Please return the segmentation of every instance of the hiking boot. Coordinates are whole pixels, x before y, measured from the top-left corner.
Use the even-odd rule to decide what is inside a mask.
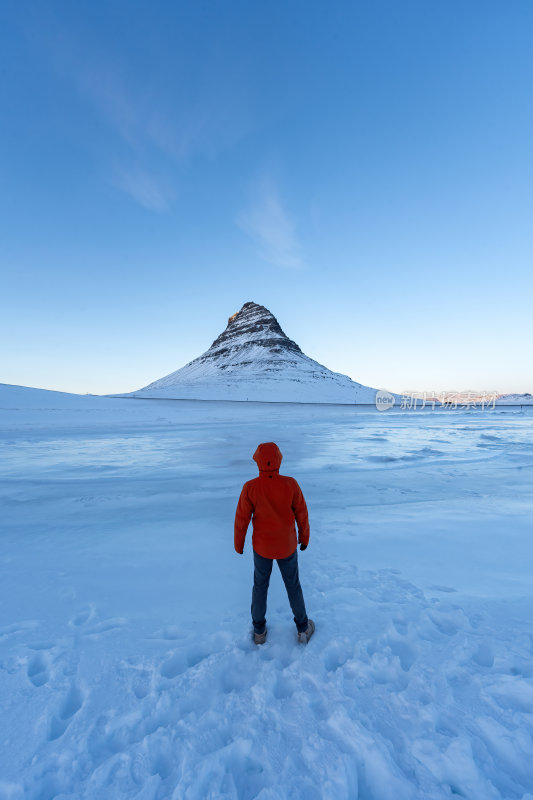
[[[306,645],[313,634],[315,630],[315,625],[312,619],[308,619],[308,626],[306,630],[298,633],[298,642]]]
[[[267,635],[267,631],[265,627],[264,632],[260,634],[254,632],[254,643],[258,645],[263,644],[266,642]]]

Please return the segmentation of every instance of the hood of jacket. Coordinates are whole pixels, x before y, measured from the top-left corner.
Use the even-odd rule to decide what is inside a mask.
[[[282,455],[277,445],[273,442],[259,444],[253,456],[253,458],[257,464],[260,472],[271,472],[278,471],[282,460]]]

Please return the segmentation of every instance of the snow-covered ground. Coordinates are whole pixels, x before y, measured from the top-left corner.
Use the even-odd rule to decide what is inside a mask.
[[[533,409],[499,408],[487,411],[384,412],[341,406],[109,399],[63,395],[0,386],[1,556],[0,609],[0,797],[4,800],[122,800],[230,800],[342,800],[533,799]],[[257,473],[251,456],[259,441],[276,440],[284,455],[282,472],[296,476],[309,502],[311,546],[298,556],[304,595],[317,632],[307,647],[299,646],[279,571],[274,568],[267,615],[270,640],[258,649],[250,640],[251,534],[242,557],[233,551],[233,515],[242,483]]]

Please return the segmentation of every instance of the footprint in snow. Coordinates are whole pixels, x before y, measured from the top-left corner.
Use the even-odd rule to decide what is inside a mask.
[[[329,672],[333,672],[344,665],[353,655],[354,649],[353,644],[346,640],[335,640],[326,649],[324,653],[324,663],[325,669]]]
[[[126,626],[128,622],[127,618],[118,617],[116,618],[110,618],[97,623],[86,629],[83,632],[85,636],[97,636],[112,630]]]
[[[465,616],[461,614],[460,610],[450,610],[448,611],[435,609],[428,611],[427,615],[439,632],[445,635],[450,636],[456,635],[460,628],[464,626],[466,620],[461,617]]]
[[[396,631],[399,635],[403,636],[407,635],[409,628],[409,624],[407,620],[401,619],[395,618],[397,619],[393,619],[393,625]]]
[[[492,645],[487,639],[479,644],[472,657],[474,662],[480,666],[491,668],[494,663],[494,654]]]
[[[184,651],[179,651],[172,654],[160,667],[160,675],[165,678],[171,680],[186,671],[187,665]]]
[[[83,695],[80,689],[76,684],[72,684],[59,709],[58,713],[51,717],[48,738],[49,741],[54,741],[64,734],[71,720],[78,711],[82,708],[84,700]]]
[[[56,645],[56,643],[50,640],[45,641],[40,641],[32,643],[28,643],[28,648],[32,650],[37,651],[52,650]]]
[[[401,667],[404,672],[408,672],[414,664],[418,654],[416,648],[404,639],[400,639],[389,637],[385,642],[390,649],[393,655],[398,657]]]
[[[48,660],[44,657],[42,653],[38,652],[28,660],[27,675],[32,684],[36,687],[42,687],[49,679],[49,667]]]
[[[156,631],[152,634],[150,634],[145,638],[156,640],[173,641],[181,639],[186,638],[186,634],[181,631],[177,626],[172,625],[168,625]]]
[[[2,628],[0,628],[0,640],[7,637],[15,635],[20,632],[27,631],[38,626],[38,620],[27,620],[16,623],[13,623]]]
[[[291,676],[287,675],[283,673],[278,674],[273,690],[274,697],[279,700],[287,699],[292,696],[296,688],[296,684],[294,680]]]
[[[132,684],[132,690],[135,696],[138,700],[142,700],[150,693],[151,687],[151,672],[145,669],[140,671],[133,681]]]
[[[93,604],[89,604],[79,610],[70,621],[69,625],[76,627],[80,627],[86,624],[89,620],[93,618],[95,612]]]

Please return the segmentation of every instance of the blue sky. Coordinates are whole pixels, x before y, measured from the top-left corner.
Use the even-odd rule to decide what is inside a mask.
[[[367,385],[392,389],[532,391],[533,212],[533,5],[528,1],[398,0],[371,2],[138,2],[131,0],[85,3],[8,0],[0,5],[0,274],[0,381],[76,392],[130,391],[178,368],[205,350],[225,326],[228,317],[250,299],[267,306],[307,354]]]

